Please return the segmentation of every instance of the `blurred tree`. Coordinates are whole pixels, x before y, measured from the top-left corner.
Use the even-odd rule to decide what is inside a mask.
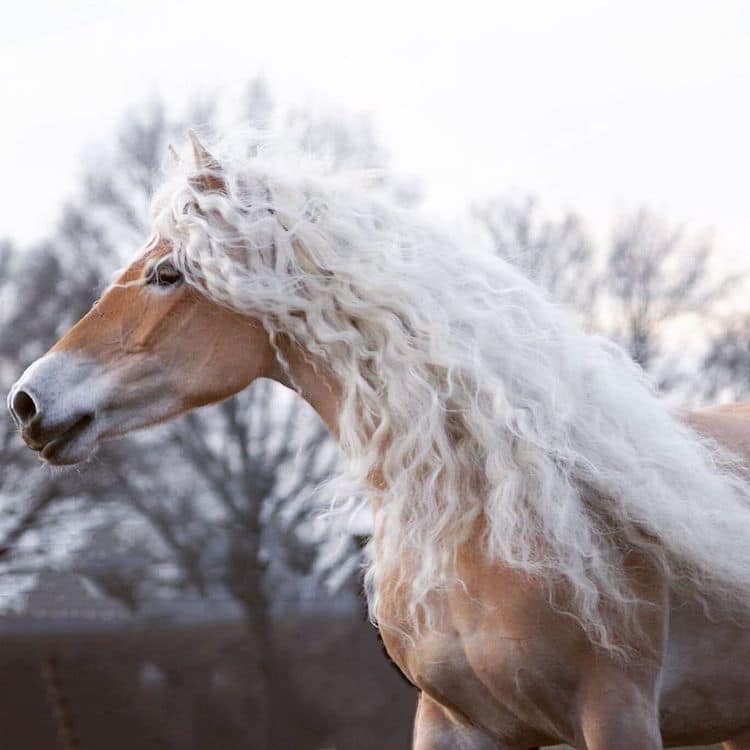
[[[724,317],[701,363],[701,370],[703,377],[703,392],[707,398],[731,400],[747,399],[750,394],[750,313],[746,310],[741,312],[736,311],[732,317]]]
[[[696,343],[712,346],[710,342],[692,336],[692,351],[686,352],[694,361],[684,364],[684,342],[680,343],[678,326],[694,315],[700,315],[703,325],[714,313],[715,305],[726,297],[738,281],[737,277],[718,273],[717,251],[708,237],[690,237],[682,226],[672,227],[645,208],[624,217],[615,227],[607,260],[606,286],[610,296],[613,310],[612,324],[608,332],[626,347],[635,361],[651,374],[660,390],[670,390],[686,381],[685,365],[695,376],[700,368],[700,350]],[[675,334],[679,343],[670,345],[668,338]]]
[[[719,352],[721,338],[715,340],[706,320],[715,316],[715,308],[737,284],[738,277],[719,273],[716,249],[708,238],[690,236],[683,227],[673,227],[645,209],[623,216],[615,227],[608,247],[597,247],[588,236],[579,218],[570,212],[558,220],[541,217],[536,199],[526,197],[519,200],[497,200],[475,209],[474,213],[499,255],[520,267],[549,291],[555,301],[568,305],[580,315],[586,327],[617,340],[648,373],[661,391],[669,391],[699,379],[701,347]],[[702,335],[693,335],[687,351],[679,330],[693,314],[699,314],[703,321]],[[689,389],[691,396],[704,397],[707,392],[703,384]],[[723,370],[716,355],[717,378],[727,377],[727,369]],[[737,351],[725,342],[723,351]]]
[[[567,305],[583,316],[585,321],[591,322],[596,315],[595,306],[602,282],[599,258],[581,220],[575,213],[567,213],[558,220],[544,216],[536,199],[530,196],[495,200],[475,208],[473,214],[490,238],[496,253],[523,270],[525,274],[545,288],[556,302]]]
[[[7,528],[7,549],[54,517],[64,524],[64,513],[52,513],[53,506],[73,513],[72,498],[108,499],[109,510],[96,521],[99,531],[127,522],[121,509],[143,522],[146,536],[134,544],[112,544],[111,555],[93,555],[84,550],[70,568],[93,582],[104,593],[136,611],[148,597],[189,590],[204,597],[229,596],[241,607],[247,626],[254,677],[247,686],[248,740],[258,750],[272,746],[270,709],[272,692],[291,690],[287,674],[275,668],[271,613],[281,596],[310,595],[319,540],[310,521],[317,511],[310,499],[312,489],[330,474],[338,455],[321,422],[305,404],[269,382],[259,382],[230,401],[198,411],[150,433],[107,445],[96,460],[76,473],[37,471],[39,485],[29,482],[28,467],[35,460],[4,421],[0,442],[11,447],[0,459],[9,463],[13,485],[4,493],[16,506],[19,492],[28,494],[28,511]],[[0,280],[12,286],[10,297],[24,304],[11,304],[0,324],[3,335],[0,351],[13,356],[2,371],[14,376],[90,306],[94,293],[123,261],[142,245],[148,233],[148,206],[170,143],[184,138],[189,123],[208,130],[219,115],[212,104],[193,105],[185,118],[170,118],[158,100],[124,120],[113,148],[101,150],[85,172],[79,192],[65,205],[59,231],[40,249],[19,255]],[[386,158],[367,119],[344,121],[298,109],[278,112],[262,78],[249,82],[244,100],[238,105],[256,127],[265,127],[273,118],[305,148],[323,155],[334,168],[383,166]],[[414,199],[416,192],[410,186],[393,186],[403,200]],[[118,461],[107,460],[109,451],[117,452]]]

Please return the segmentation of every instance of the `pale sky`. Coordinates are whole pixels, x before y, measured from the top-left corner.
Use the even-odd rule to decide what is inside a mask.
[[[197,92],[218,91],[229,95],[255,74],[263,73],[279,103],[309,103],[371,114],[398,170],[422,181],[429,209],[455,217],[473,202],[518,188],[536,193],[550,208],[575,208],[595,226],[606,227],[620,209],[647,204],[673,220],[716,229],[719,242],[742,259],[750,248],[750,8],[747,0],[665,0],[462,2],[325,2],[230,2],[226,0],[26,1],[5,9],[0,30],[0,90],[3,107],[0,128],[5,174],[0,182],[0,235],[27,241],[43,236],[53,225],[62,200],[74,187],[85,148],[110,139],[123,113],[160,94],[178,109]]]

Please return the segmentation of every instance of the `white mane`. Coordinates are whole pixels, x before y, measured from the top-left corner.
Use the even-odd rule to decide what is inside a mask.
[[[271,336],[287,333],[333,372],[343,388],[339,438],[354,477],[364,486],[375,471],[382,472],[382,489],[367,489],[376,498],[382,543],[371,569],[373,614],[381,617],[382,585],[407,587],[410,619],[429,622],[431,592],[456,582],[455,557],[458,547],[481,522],[485,557],[564,586],[573,594],[570,607],[596,643],[612,648],[634,598],[624,574],[624,559],[632,548],[647,551],[678,587],[745,605],[750,601],[750,488],[717,451],[672,416],[628,357],[612,343],[587,335],[534,285],[503,260],[458,246],[378,196],[362,180],[333,175],[264,141],[254,156],[218,154],[228,193],[200,191],[186,166],[154,198],[155,230],[174,241],[174,259],[192,284],[215,301],[261,320]],[[401,564],[406,556],[417,564],[416,572]]]

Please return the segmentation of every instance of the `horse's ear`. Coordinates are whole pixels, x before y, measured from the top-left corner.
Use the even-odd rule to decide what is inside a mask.
[[[213,155],[201,144],[195,132],[190,128],[188,135],[192,145],[195,164],[199,174],[189,179],[192,186],[202,192],[212,191],[219,192],[227,192],[220,165]]]

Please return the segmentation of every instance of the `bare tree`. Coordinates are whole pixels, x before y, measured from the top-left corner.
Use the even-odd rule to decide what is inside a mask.
[[[544,286],[555,300],[571,306],[582,318],[587,327],[617,340],[650,375],[661,390],[668,391],[685,384],[689,373],[696,376],[701,366],[701,350],[708,346],[718,367],[721,361],[720,352],[739,351],[724,338],[713,339],[708,326],[693,338],[688,352],[679,335],[679,327],[690,315],[698,313],[705,319],[714,315],[715,308],[736,285],[737,277],[719,273],[716,250],[708,237],[693,237],[683,226],[673,227],[645,209],[623,216],[615,227],[608,247],[597,247],[588,237],[576,215],[570,213],[557,220],[542,217],[533,197],[519,200],[497,201],[476,209],[474,213],[489,236],[498,254],[518,265],[532,278]],[[717,370],[717,382],[726,377],[726,368],[722,374]],[[691,395],[704,389],[692,387]]]
[[[111,558],[82,554],[70,568],[93,582],[104,593],[134,611],[157,590],[190,591],[205,597],[230,596],[245,615],[253,677],[248,687],[248,715],[251,719],[252,746],[261,749],[271,747],[270,697],[275,690],[291,690],[284,670],[275,669],[271,612],[282,590],[292,591],[301,579],[310,588],[318,541],[310,531],[310,519],[317,509],[309,500],[313,488],[329,475],[338,456],[320,420],[300,400],[283,396],[281,387],[263,380],[236,397],[217,406],[195,412],[155,432],[115,444],[75,476],[71,487],[67,474],[46,472],[44,482],[32,488],[25,474],[30,454],[7,430],[0,438],[13,446],[6,456],[15,482],[9,493],[15,497],[25,486],[29,492],[28,511],[7,528],[7,549],[54,517],[64,524],[65,517],[50,510],[56,506],[72,512],[72,498],[107,497],[109,510],[101,520],[103,528],[127,517],[140,520],[152,540],[146,547],[113,549]],[[8,371],[16,375],[20,364],[30,361],[86,308],[113,268],[142,243],[147,231],[148,205],[169,143],[183,137],[189,120],[210,128],[214,109],[205,105],[185,118],[170,118],[158,100],[125,121],[113,148],[101,152],[84,177],[80,191],[66,204],[58,233],[43,248],[9,271],[15,294],[39,310],[32,320],[24,317],[19,306],[1,329],[10,332],[0,347],[13,355]],[[292,136],[300,138],[305,148],[327,155],[335,168],[348,166],[376,168],[386,159],[366,119],[346,126],[337,120],[299,110],[278,114],[262,80],[251,81],[243,107],[257,126],[277,115]],[[118,461],[107,461],[109,449],[118,453]],[[415,194],[399,185],[403,199]]]
[[[473,214],[488,235],[496,252],[502,257],[520,268],[530,277],[546,289],[555,301],[568,305],[589,320],[593,320],[596,299],[601,287],[601,273],[598,267],[599,257],[583,226],[581,219],[574,213],[567,213],[557,220],[543,215],[538,201],[530,195],[488,202],[474,209]]]
[[[713,337],[711,343],[702,360],[701,369],[703,380],[702,395],[709,400],[719,397],[733,399],[746,399],[750,393],[750,313],[745,311],[729,319],[724,318],[719,330]]]
[[[680,384],[686,377],[683,371],[681,345],[670,346],[666,337],[674,333],[675,325],[690,315],[699,314],[704,318],[713,314],[713,306],[725,297],[737,282],[737,277],[717,274],[715,261],[716,251],[709,237],[691,237],[682,226],[671,226],[644,208],[623,218],[615,228],[608,256],[606,284],[612,306],[610,333],[620,340],[639,364],[653,375],[660,389],[669,390]],[[686,365],[695,371],[699,365],[699,350],[691,352],[695,361]]]

